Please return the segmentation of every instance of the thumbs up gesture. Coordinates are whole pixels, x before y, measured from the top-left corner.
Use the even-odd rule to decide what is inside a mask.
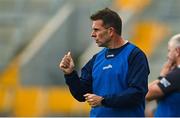
[[[72,52],[69,52],[66,54],[65,55],[62,59],[59,65],[59,68],[65,73],[63,74],[68,74],[72,73],[73,69],[74,71],[74,65],[75,67],[74,62],[72,58],[71,53]]]

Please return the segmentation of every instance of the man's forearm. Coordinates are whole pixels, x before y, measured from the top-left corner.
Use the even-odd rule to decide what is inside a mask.
[[[82,91],[80,79],[76,71],[73,71],[71,74],[65,75],[66,84],[67,84],[73,97],[77,100],[81,102],[85,101],[85,98],[82,96],[84,95]]]
[[[128,107],[140,104],[140,102],[141,104],[143,100],[144,102],[144,99],[145,93],[140,92],[135,89],[133,89],[129,88],[129,89],[120,94],[103,96],[104,99],[102,101],[102,105],[106,106],[107,107],[112,107],[116,108],[124,106],[124,107]]]
[[[158,85],[159,81],[160,80],[156,80],[154,81],[148,85],[148,92],[146,96],[146,100],[149,101],[157,99],[161,97],[162,95],[163,97],[163,92],[162,91],[159,87]]]

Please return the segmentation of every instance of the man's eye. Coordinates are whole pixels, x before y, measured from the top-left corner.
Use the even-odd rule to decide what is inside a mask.
[[[94,29],[94,31],[99,31],[99,29]]]

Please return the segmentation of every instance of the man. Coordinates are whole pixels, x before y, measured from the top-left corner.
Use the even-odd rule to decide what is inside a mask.
[[[156,110],[155,112],[155,116],[160,117],[171,117],[180,116],[180,85],[179,87],[180,81],[180,34],[178,34],[171,38],[168,44],[168,59],[166,63],[164,65],[160,73],[160,76],[158,80],[156,80],[149,84],[148,88],[149,88],[148,94],[146,96],[147,101],[156,100],[158,101],[158,105]]]
[[[123,116],[144,116],[145,96],[147,92],[147,82],[149,70],[147,59],[144,53],[138,48],[121,37],[121,32],[122,24],[121,19],[116,12],[113,11],[108,8],[104,8],[106,9],[101,10],[94,14],[90,17],[92,21],[92,36],[99,47],[105,47],[103,50],[93,56],[89,61],[82,69],[80,78],[77,73],[74,69],[74,63],[70,52],[64,56],[59,66],[62,71],[64,72],[67,85],[68,85],[72,95],[79,101],[83,102],[87,101],[92,108],[91,109],[90,116],[104,116],[108,117]]]

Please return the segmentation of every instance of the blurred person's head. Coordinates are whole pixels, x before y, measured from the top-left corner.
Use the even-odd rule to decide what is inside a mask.
[[[178,62],[179,60],[180,62],[180,34],[176,34],[178,35],[175,35],[169,40],[168,45],[168,59],[177,64]]]
[[[91,35],[95,40],[98,46],[103,47],[108,47],[112,41],[111,39],[116,37],[120,37],[121,36],[122,26],[122,22],[120,17],[116,12],[111,10],[112,9],[106,8],[101,10],[100,10],[95,13],[96,14],[91,15],[90,19],[92,20],[92,30],[93,30],[91,34]]]

